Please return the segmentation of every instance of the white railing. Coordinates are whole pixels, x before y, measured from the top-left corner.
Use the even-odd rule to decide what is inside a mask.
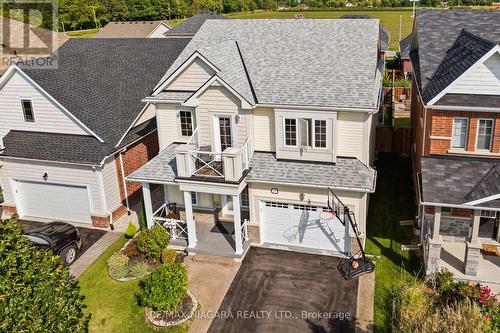
[[[191,144],[196,145],[197,149],[199,149],[199,140],[198,131],[199,127],[197,127],[193,132],[187,143],[189,145]]]
[[[162,206],[153,213],[153,221],[157,224],[168,229],[172,240],[179,239],[188,239],[187,223],[186,221],[169,218],[166,217],[169,213],[167,205],[163,204]]]
[[[242,242],[244,243],[249,239],[248,234],[248,221],[249,220],[245,219],[241,226],[241,230],[240,230],[242,238]]]
[[[192,158],[193,168],[193,174],[198,175],[212,177],[224,177],[223,170],[222,159],[222,155],[223,154],[209,151],[192,150],[188,152]]]
[[[242,155],[242,170],[247,170],[249,167],[249,165],[253,152],[250,146],[250,137],[248,137],[242,147],[240,151]]]

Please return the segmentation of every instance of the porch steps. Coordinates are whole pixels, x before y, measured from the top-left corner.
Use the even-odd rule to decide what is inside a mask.
[[[214,255],[198,253],[196,255],[190,256],[192,261],[199,262],[203,262],[217,264],[225,266],[232,266],[234,263],[234,258],[230,257],[226,257]]]

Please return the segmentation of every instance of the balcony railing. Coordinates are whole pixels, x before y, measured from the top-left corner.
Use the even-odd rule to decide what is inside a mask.
[[[195,177],[208,179],[206,180],[221,179],[227,181],[238,181],[249,168],[250,161],[253,154],[253,148],[249,137],[241,147],[230,147],[221,152],[213,152],[210,147],[203,147],[200,143],[197,127],[186,144],[180,145],[176,150],[176,156],[178,176],[184,178]]]

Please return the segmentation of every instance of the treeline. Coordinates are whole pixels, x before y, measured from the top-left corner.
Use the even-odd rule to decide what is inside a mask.
[[[58,5],[59,12],[57,29],[73,30],[100,27],[111,21],[156,20],[186,18],[199,12],[208,10],[219,13],[230,13],[244,11],[252,11],[260,9],[267,10],[274,10],[284,7],[292,9],[307,6],[312,9],[349,7],[364,8],[410,7],[413,3],[409,0],[59,0]],[[419,0],[418,7],[440,7],[444,1],[450,6],[490,5],[493,0]],[[22,9],[27,5],[20,1],[13,0],[3,4],[3,16],[12,16],[16,9]],[[47,2],[39,7],[42,14],[43,26],[52,30],[52,16],[43,13],[50,13],[52,7]],[[14,18],[26,21],[26,17],[16,17]]]

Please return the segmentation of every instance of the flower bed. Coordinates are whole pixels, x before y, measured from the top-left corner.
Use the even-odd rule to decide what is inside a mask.
[[[179,325],[187,321],[193,317],[198,307],[199,302],[192,293],[188,290],[182,302],[178,307],[176,311],[166,312],[168,311],[155,311],[151,308],[145,307],[145,315],[149,322],[156,326],[165,327],[174,326]]]

